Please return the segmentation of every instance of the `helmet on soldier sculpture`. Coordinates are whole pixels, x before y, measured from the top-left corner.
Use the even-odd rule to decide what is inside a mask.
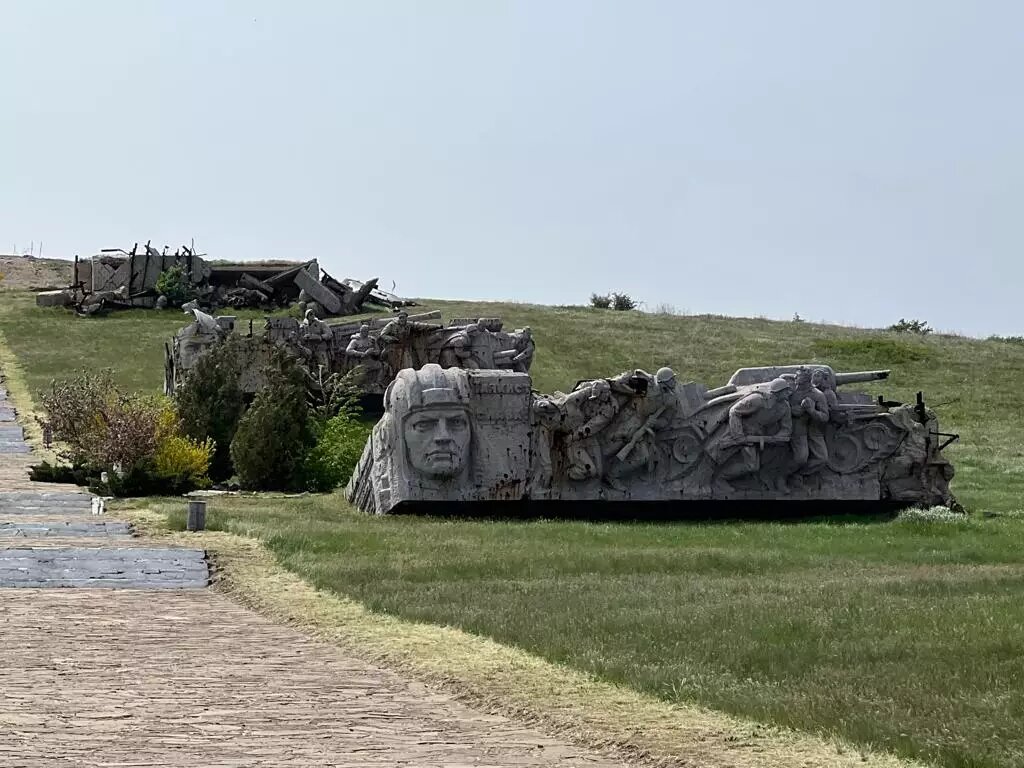
[[[662,367],[656,372],[655,377],[657,383],[662,384],[666,383],[675,378],[675,373],[670,367]]]
[[[788,378],[779,377],[772,380],[769,384],[769,390],[771,393],[775,393],[792,388],[792,383]]]

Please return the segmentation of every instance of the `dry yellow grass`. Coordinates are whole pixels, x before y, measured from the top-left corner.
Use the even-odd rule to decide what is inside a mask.
[[[920,764],[883,754],[867,752],[842,742],[750,722],[693,706],[673,705],[547,662],[522,651],[452,628],[413,623],[370,612],[357,602],[318,590],[279,566],[272,555],[259,541],[223,532],[169,533],[164,515],[145,509],[118,511],[147,535],[206,548],[216,567],[216,588],[271,618],[294,625],[342,647],[360,657],[398,670],[454,693],[480,707],[512,716],[580,744],[614,751],[631,760],[659,766],[700,766],[708,768],[757,768],[831,767],[905,768]]]

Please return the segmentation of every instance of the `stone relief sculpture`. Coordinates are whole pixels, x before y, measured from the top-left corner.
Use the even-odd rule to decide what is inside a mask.
[[[262,336],[250,330],[251,344],[268,342],[284,346],[314,374],[319,367],[326,373],[352,374],[361,390],[368,395],[381,396],[400,370],[408,368],[418,369],[428,364],[479,370],[500,370],[528,373],[536,348],[529,327],[511,333],[503,332],[500,318],[465,319],[443,326],[439,311],[410,316],[403,310],[393,317],[374,318],[354,323],[328,323],[318,318],[314,310],[306,309],[302,322],[290,317],[270,317],[265,320]],[[211,348],[227,334],[212,330],[221,319],[200,313],[192,324],[182,329],[166,347],[165,360],[166,377],[165,391],[170,394],[187,374],[200,354]],[[260,376],[247,376],[246,381],[259,382]]]
[[[846,384],[887,378],[889,371],[838,373],[824,364],[739,369],[726,385],[710,390],[696,382],[681,383],[672,368],[662,368],[652,375],[640,369],[578,384],[571,393],[532,394],[529,376],[511,371],[425,367],[420,372],[402,370],[385,399],[385,417],[375,429],[348,490],[351,498],[365,510],[384,513],[423,501],[569,500],[573,501],[764,500],[840,500],[927,504],[954,503],[948,485],[954,471],[940,451],[956,437],[940,432],[935,414],[920,401],[914,405],[877,402],[865,394],[841,391]],[[413,418],[411,431],[395,431],[393,424],[422,413],[431,397],[460,413],[452,424],[438,414]],[[413,377],[424,393],[439,390],[409,406]],[[461,441],[479,439],[486,448],[466,450]],[[428,493],[411,472],[432,478]],[[397,468],[395,455],[408,455],[404,469]],[[455,482],[455,471],[471,473]],[[438,457],[427,461],[435,445]],[[469,454],[471,469],[461,464]]]
[[[363,479],[351,489],[352,496],[365,509],[384,512],[407,500],[446,502],[508,500],[520,499],[526,491],[530,461],[529,441],[531,406],[530,380],[526,374],[488,370],[444,369],[432,362],[419,369],[403,369],[385,392],[385,413],[372,432],[356,472]],[[523,441],[507,441],[508,434],[521,436]]]

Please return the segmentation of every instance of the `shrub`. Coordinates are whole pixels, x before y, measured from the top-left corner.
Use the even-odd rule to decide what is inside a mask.
[[[591,307],[605,309],[610,308],[612,301],[612,297],[609,295],[600,295],[593,293],[590,298]]]
[[[640,304],[626,293],[613,292],[611,295],[611,305],[613,309],[620,311],[627,311],[636,309]]]
[[[232,475],[230,446],[245,408],[245,398],[240,386],[241,375],[251,363],[252,355],[243,339],[231,336],[201,356],[174,395],[184,434],[198,441],[213,440],[215,447],[208,474],[215,481],[227,479]]]
[[[188,490],[209,487],[210,483],[208,475],[210,465],[215,449],[215,442],[209,438],[201,441],[185,436],[181,433],[181,424],[177,414],[173,408],[165,406],[158,421],[157,446],[152,462],[155,475],[168,481],[175,486],[190,486]]]
[[[993,341],[1019,345],[1024,345],[1024,336],[1006,336],[992,335],[987,338],[988,341]]]
[[[195,293],[191,285],[187,275],[182,267],[176,265],[161,272],[155,286],[158,293],[165,296],[170,304],[174,306],[179,306],[195,297]]]
[[[794,312],[792,319],[792,322],[797,323],[801,323],[805,322],[804,318],[801,317],[798,312]]]
[[[372,426],[349,413],[344,412],[330,419],[319,428],[319,436],[316,444],[308,454],[303,472],[305,486],[308,490],[323,492],[330,491],[346,483],[351,476],[361,456]]]
[[[54,467],[44,463],[33,469],[33,476],[44,481],[70,480],[87,485],[108,496],[174,494],[208,486],[207,471],[214,448],[212,441],[194,441],[182,435],[178,415],[167,400],[120,392],[114,385],[109,370],[98,373],[85,372],[70,380],[52,383],[50,391],[42,399],[50,420],[42,422],[52,429],[54,438],[65,445],[58,455],[71,463],[71,467]],[[100,480],[105,471],[108,479],[105,483]]]
[[[73,379],[52,382],[50,392],[43,394],[41,400],[49,418],[42,423],[51,429],[54,439],[65,445],[58,454],[73,465],[102,470],[118,468],[125,472],[153,457],[157,444],[157,427],[161,406],[156,398],[123,393],[114,385],[111,372],[107,370],[96,373],[85,371]]]
[[[306,400],[306,389],[303,375],[293,361],[270,373],[268,383],[256,396],[252,404],[239,421],[230,446],[230,457],[242,488],[258,490],[293,490],[302,486],[302,472],[307,454],[314,443],[315,437]]]
[[[888,330],[900,333],[912,333],[920,335],[926,335],[932,333],[932,329],[928,327],[927,322],[915,319],[911,320],[901,318],[898,322],[888,327]]]

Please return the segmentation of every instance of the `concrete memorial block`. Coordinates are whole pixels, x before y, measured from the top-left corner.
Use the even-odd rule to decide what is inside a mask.
[[[372,432],[359,465],[360,485],[351,492],[362,497],[365,508],[384,513],[403,503],[458,501],[519,500],[526,494],[529,480],[530,380],[527,375],[498,371],[472,371],[429,364],[418,370],[403,369],[385,393],[385,415]]]
[[[458,325],[445,326],[438,311],[413,315],[401,311],[391,318],[372,318],[356,323],[327,323],[308,308],[301,323],[292,318],[267,317],[262,334],[248,337],[245,343],[252,348],[252,365],[244,375],[243,390],[255,392],[265,379],[258,368],[270,357],[259,350],[268,342],[283,347],[315,376],[321,366],[325,374],[351,374],[360,390],[366,395],[381,396],[399,370],[432,364],[475,370],[495,370],[524,373],[529,371],[537,347],[529,326],[505,333],[499,318],[489,318]],[[200,356],[215,347],[231,330],[212,326],[221,320],[201,313],[196,322],[180,330],[165,348],[165,392],[170,393],[184,381]]]
[[[435,365],[401,371],[385,397],[385,414],[371,436],[348,489],[349,499],[366,511],[386,513],[426,502],[501,501],[847,501],[955,505],[948,485],[954,470],[940,451],[957,437],[940,432],[936,416],[920,398],[914,406],[875,401],[865,394],[837,391],[844,384],[887,378],[889,371],[838,373],[822,364],[740,369],[726,385],[710,390],[698,382],[680,383],[672,369],[662,368],[653,375],[639,369],[608,378],[582,382],[569,394],[533,395],[526,373],[441,368]],[[470,457],[441,472],[436,455]],[[454,426],[429,407],[436,400],[456,416]]]
[[[74,295],[72,291],[67,289],[58,290],[44,291],[36,294],[36,304],[40,307],[64,307],[69,306],[74,303]]]

